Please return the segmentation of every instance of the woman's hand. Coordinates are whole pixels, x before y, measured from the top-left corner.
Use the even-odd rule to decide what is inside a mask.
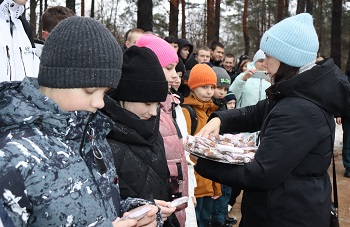
[[[197,136],[206,137],[210,134],[216,135],[219,134],[220,131],[221,121],[218,117],[216,117],[212,119],[195,135]]]
[[[166,221],[169,216],[176,210],[176,207],[170,208],[169,209],[169,204],[171,203],[161,200],[155,200],[155,203],[160,207],[162,216],[163,224],[165,220]]]

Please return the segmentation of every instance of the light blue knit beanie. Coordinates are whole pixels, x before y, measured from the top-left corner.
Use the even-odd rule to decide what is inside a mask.
[[[261,40],[260,47],[265,53],[288,65],[296,67],[300,67],[316,60],[316,58],[319,47],[318,37],[313,24],[313,19],[311,15],[307,13],[302,13],[297,15],[287,18],[272,26],[269,30],[265,32]]]

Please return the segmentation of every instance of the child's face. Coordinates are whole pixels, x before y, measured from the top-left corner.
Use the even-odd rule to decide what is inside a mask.
[[[226,103],[226,106],[228,110],[231,109],[235,109],[236,104],[236,100],[232,99],[234,100],[230,100],[230,101]]]
[[[178,90],[181,83],[182,73],[183,72],[177,72],[178,78],[175,79],[172,84],[172,89],[173,87],[176,91]]]
[[[142,102],[129,102],[125,101],[124,104],[124,109],[125,109],[133,113],[138,116],[141,120],[149,120],[152,116],[156,116],[157,114],[158,102],[140,103]]]
[[[174,47],[175,51],[178,52],[178,49],[179,47],[177,43],[170,43],[170,45]]]
[[[163,68],[164,73],[167,81],[168,81],[169,88],[169,90],[172,85],[173,85],[174,81],[178,80],[178,76],[179,77],[177,73],[176,72],[175,68],[177,64],[175,61],[174,63],[172,63],[164,67]]]
[[[214,91],[214,93],[213,97],[219,99],[224,98],[226,96],[228,89],[225,87],[216,87]]]
[[[186,59],[187,59],[189,55],[190,47],[189,46],[185,46],[180,50],[180,54],[179,52],[181,58]]]
[[[67,111],[86,111],[95,112],[99,109],[103,108],[105,104],[103,100],[105,93],[110,89],[106,87],[90,88],[85,88],[63,89],[41,87],[40,89],[42,92],[44,94],[55,102],[62,110]]]
[[[196,59],[198,63],[209,62],[210,60],[210,51],[203,50],[199,50],[198,53],[195,58]]]
[[[193,89],[192,91],[198,99],[205,102],[210,101],[214,94],[214,91],[215,89],[213,85],[205,85]]]

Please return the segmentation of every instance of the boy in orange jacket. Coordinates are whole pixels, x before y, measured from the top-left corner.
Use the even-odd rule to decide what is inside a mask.
[[[193,133],[191,133],[191,128],[192,124],[191,115],[187,108],[183,108],[183,112],[185,117],[189,134],[196,134],[206,123],[210,114],[216,110],[217,106],[213,103],[212,99],[217,80],[215,72],[206,64],[197,64],[192,69],[189,77],[188,84],[191,91],[190,95],[184,98],[184,105],[186,105],[195,112],[197,120],[197,126]],[[213,200],[221,196],[221,188],[220,184],[208,179],[202,177],[195,172],[197,186],[195,189],[195,196],[197,200],[196,215],[198,227],[205,227],[209,225],[209,220],[212,212],[213,204]]]

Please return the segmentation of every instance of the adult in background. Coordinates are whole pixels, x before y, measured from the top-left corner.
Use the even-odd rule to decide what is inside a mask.
[[[336,117],[336,121],[338,125],[342,124],[343,134],[343,140],[342,155],[343,165],[345,169],[344,173],[344,177],[350,178],[350,110],[347,110],[343,112],[341,117]],[[350,69],[347,69],[347,78],[350,82]]]
[[[205,127],[197,135],[206,137],[210,133],[219,133],[253,131],[260,131],[260,145],[256,152],[254,160],[242,166],[224,164],[199,158],[195,170],[201,175],[219,182],[240,188],[244,190],[242,202],[242,218],[239,227],[262,227],[266,226],[303,227],[317,226],[322,227],[329,227],[331,218],[331,197],[332,191],[330,179],[327,171],[330,165],[333,151],[335,132],[334,115],[339,115],[347,107],[350,90],[350,84],[339,68],[334,63],[333,59],[327,59],[320,65],[315,64],[319,43],[312,16],[306,12],[282,20],[264,33],[260,43],[260,47],[266,55],[264,62],[272,82],[271,87],[266,91],[268,99],[261,101],[255,105],[239,109],[214,113]]]
[[[225,55],[222,62],[222,67],[226,70],[229,75],[231,79],[231,84],[234,81],[237,75],[235,75],[235,56],[233,54],[229,53],[227,54],[225,54]]]
[[[211,43],[209,47],[210,48],[210,52],[211,56],[210,57],[210,61],[213,65],[214,66],[220,67],[223,59],[224,53],[224,46],[221,42],[215,41]]]

